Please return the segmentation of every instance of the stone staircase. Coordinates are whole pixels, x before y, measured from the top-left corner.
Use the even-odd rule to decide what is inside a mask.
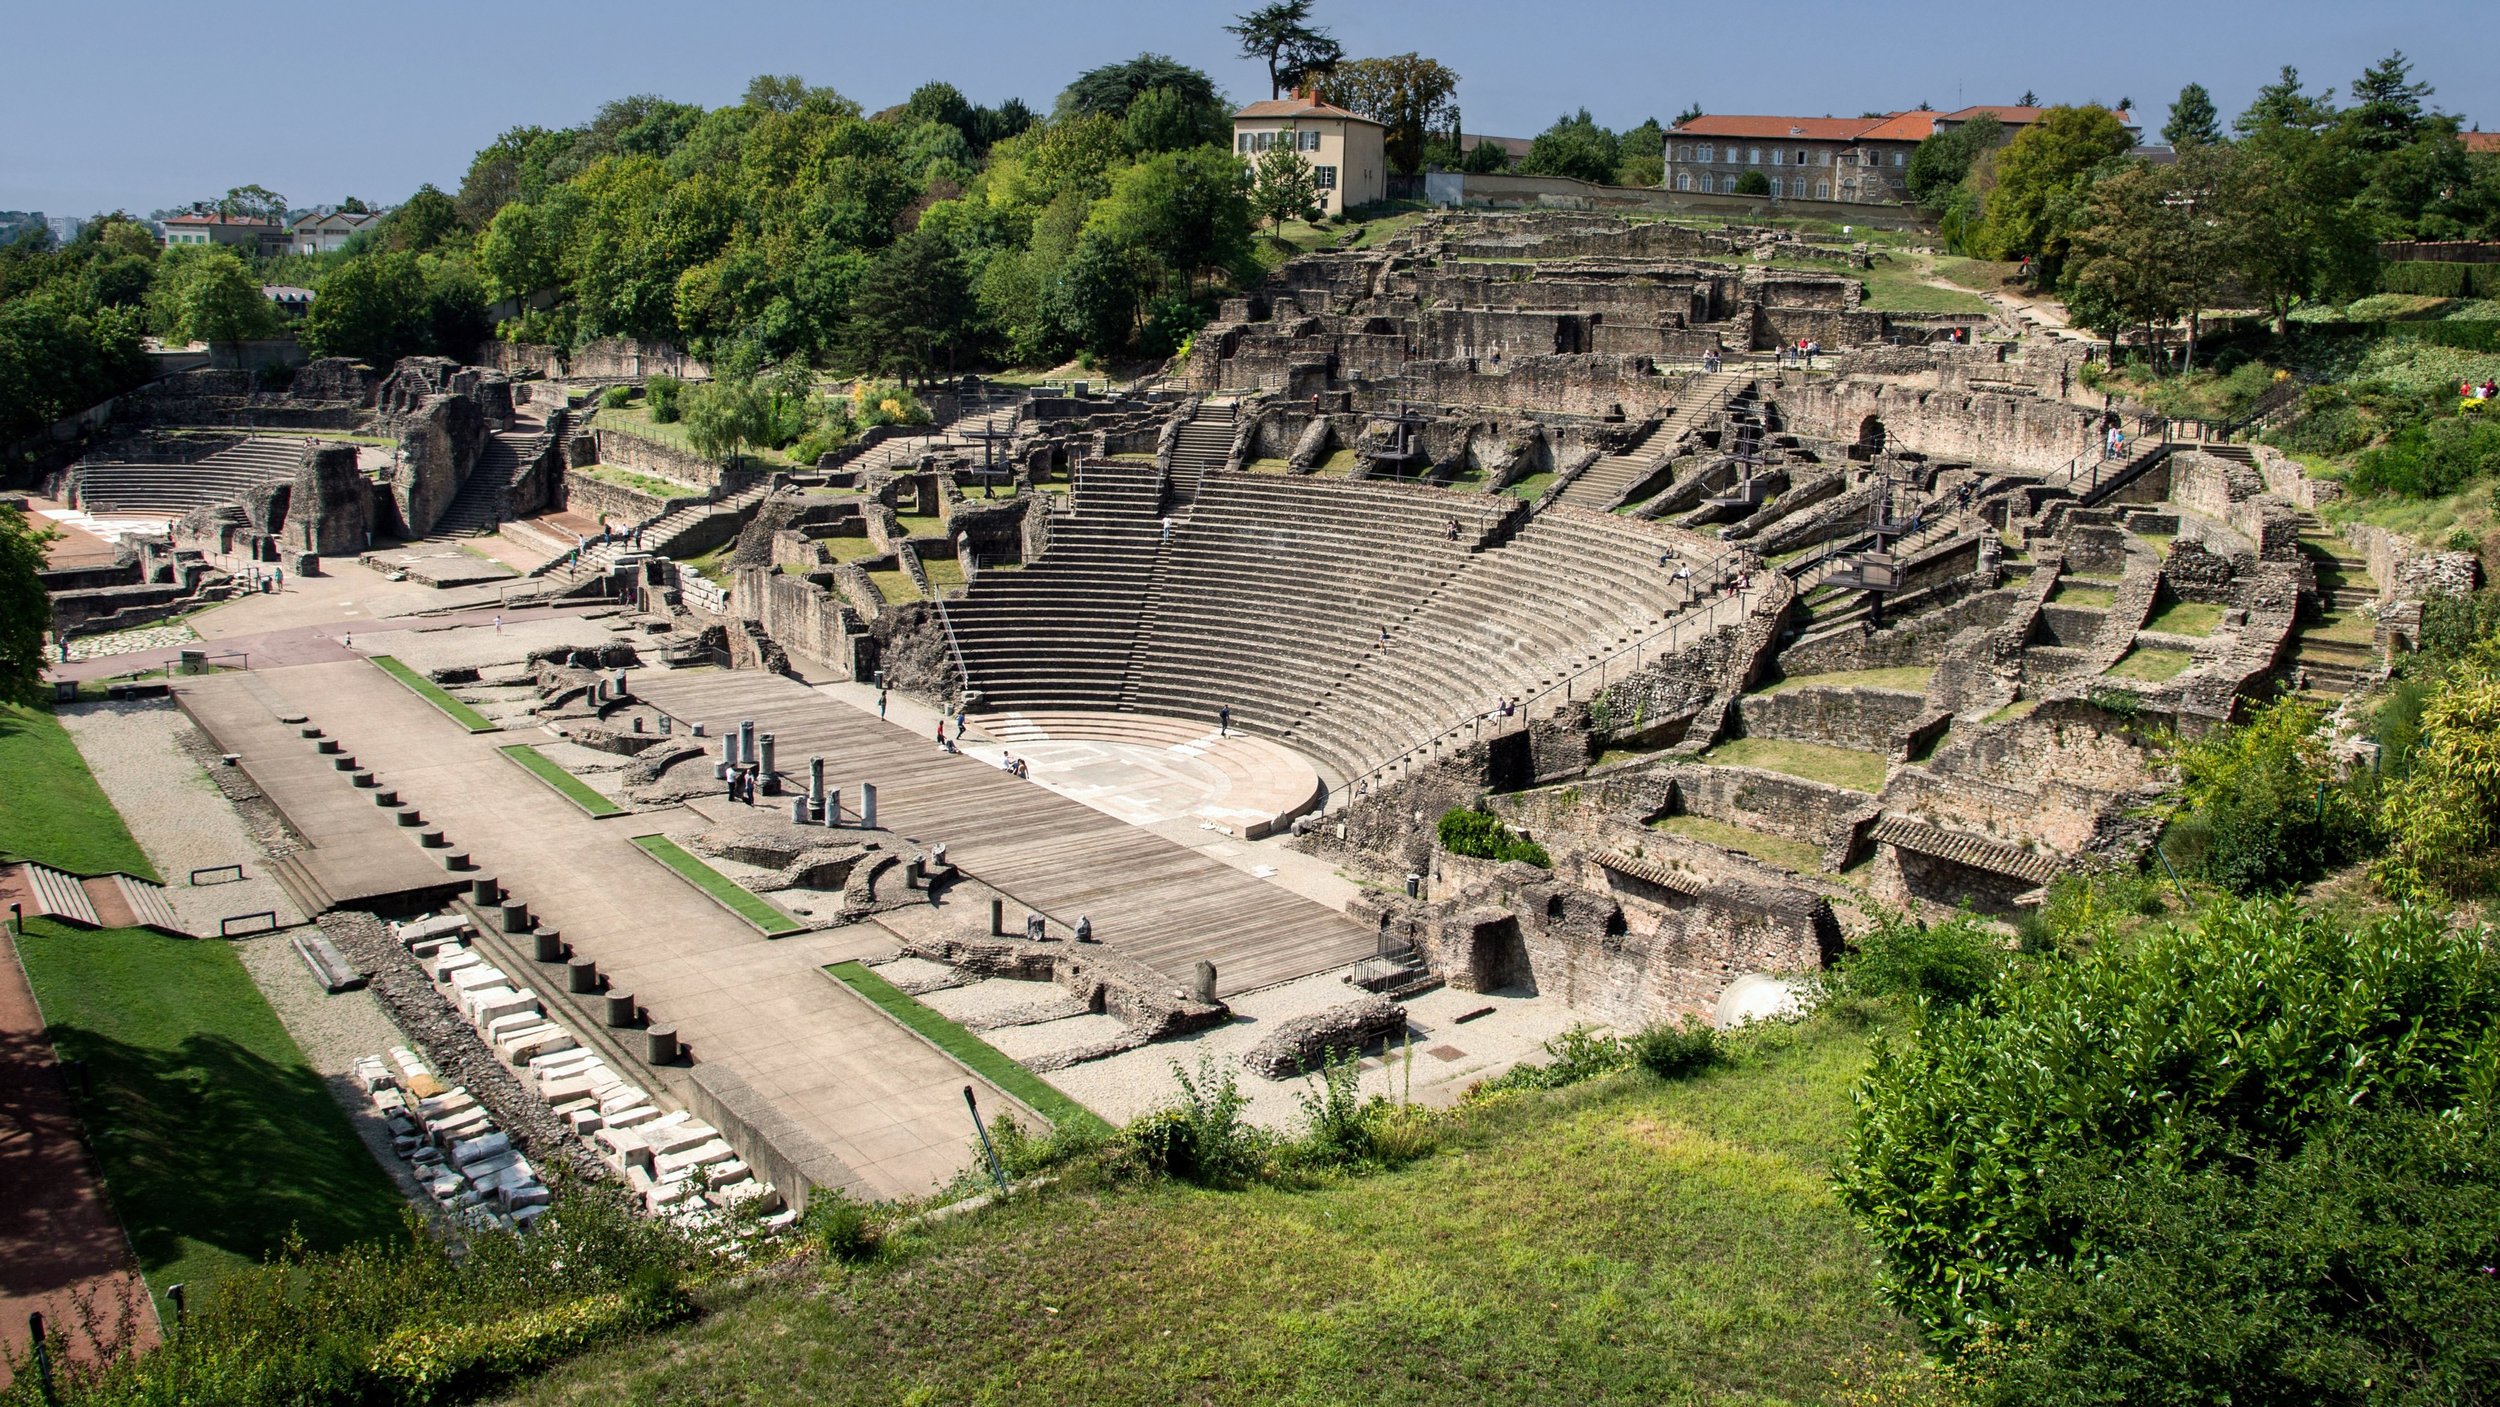
[[[1742,372],[1723,371],[1698,377],[1687,385],[1678,405],[1654,427],[1622,452],[1602,456],[1564,487],[1555,499],[1558,503],[1595,510],[1609,509],[1643,481],[1653,476],[1689,431],[1753,380]]]
[[[840,466],[847,471],[905,473],[924,455],[939,453],[971,453],[977,461],[985,435],[993,438],[1004,454],[1006,435],[1010,434],[1022,416],[1027,394],[1020,389],[987,390],[963,405],[954,419],[927,432],[883,441]]]
[[[1179,503],[1193,503],[1199,484],[1210,469],[1222,469],[1229,460],[1238,427],[1238,402],[1209,400],[1202,402],[1178,431],[1170,461],[1171,496]]]
[[[179,516],[195,508],[236,501],[263,484],[291,481],[302,461],[306,445],[302,438],[252,438],[189,463],[143,463],[101,462],[81,464],[72,469],[65,489],[70,503],[101,517],[123,512]]]
[[[2339,700],[2375,676],[2382,663],[2374,640],[2358,637],[2376,634],[2362,608],[2376,604],[2379,592],[2364,558],[2309,511],[2299,514],[2300,547],[2316,571],[2321,608],[2318,619],[2302,621],[2295,631],[2289,665],[2302,693],[2324,701]],[[2214,446],[2208,452],[2242,447]]]
[[[31,861],[18,866],[13,884],[0,884],[0,888],[24,894],[28,912],[83,929],[144,928],[181,937],[191,937],[165,896],[165,887],[154,881],[119,872],[82,877]]]
[[[546,449],[548,434],[544,429],[491,432],[462,488],[432,528],[429,537],[474,537],[494,534],[508,512],[513,485]]]
[[[677,508],[642,526],[642,544],[638,549],[621,540],[588,543],[577,553],[568,553],[532,568],[527,577],[546,583],[546,589],[530,593],[533,597],[550,599],[566,595],[593,580],[605,577],[618,560],[629,553],[672,558],[677,541],[697,525],[721,514],[747,515],[771,492],[768,480],[710,502],[696,503]]]

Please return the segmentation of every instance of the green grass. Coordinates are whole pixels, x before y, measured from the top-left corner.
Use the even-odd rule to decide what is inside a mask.
[[[1813,874],[1822,871],[1822,849],[1810,843],[1762,833],[1699,815],[1677,814],[1651,822],[1652,830],[1736,850],[1779,867],[1803,874]]]
[[[922,555],[921,566],[933,590],[944,591],[964,587],[965,579],[960,560],[951,554]]]
[[[591,1352],[508,1395],[534,1407],[659,1401],[1192,1404],[1740,1404],[1867,1401],[1874,1372],[1915,1369],[1916,1341],[1875,1293],[1872,1255],[1831,1193],[1826,1170],[1842,1149],[1867,1037],[1824,1021],[1803,1028],[1791,1046],[1680,1084],[1633,1073],[1475,1108],[1449,1147],[1400,1170],[1298,1190],[1203,1191],[1176,1183],[1047,1192],[917,1230],[889,1263],[756,1278],[717,1293],[693,1325]]]
[[[2175,677],[2194,664],[2194,656],[2186,651],[2144,647],[2133,648],[2105,673],[2108,677],[2154,683],[2161,683]]]
[[[62,1059],[87,1061],[93,1096],[81,1099],[81,1114],[113,1203],[153,1291],[184,1282],[194,1293],[276,1251],[292,1229],[318,1250],[400,1235],[400,1198],[264,999],[230,945],[129,930],[79,931],[34,918],[18,948]]]
[[[890,604],[902,604],[923,599],[916,581],[905,571],[898,567],[893,569],[868,571],[866,575],[877,587],[884,600]]]
[[[409,692],[442,710],[445,717],[474,733],[498,733],[504,730],[495,721],[444,692],[443,687],[388,655],[369,655],[365,657],[381,667],[383,672],[407,686]]]
[[[2208,635],[2221,620],[2226,608],[2218,604],[2203,602],[2173,601],[2159,607],[2145,624],[2144,629],[2182,635]]]
[[[702,488],[652,474],[606,465],[568,466],[567,475],[587,478],[661,499],[701,497],[704,492]]]
[[[910,996],[856,960],[828,965],[826,972],[902,1025],[931,1041],[953,1059],[1062,1127],[1107,1133],[1110,1127],[1097,1116],[960,1025]]]
[[[696,454],[684,421],[661,423],[653,421],[647,405],[637,404],[619,409],[600,408],[594,424],[598,427],[617,431],[666,445],[690,454]],[[741,459],[779,467],[799,467],[786,453],[778,450],[751,447],[741,453]]]
[[[2018,700],[1992,712],[1982,721],[1989,724],[2011,721],[2025,717],[2037,709],[2040,701],[2036,698]]]
[[[627,813],[625,809],[594,789],[528,744],[502,746],[497,750],[594,818],[603,818]]]
[[[1559,474],[1551,470],[1538,472],[1523,477],[1504,487],[1502,491],[1532,503],[1543,496],[1552,486]]]
[[[2110,587],[2076,584],[2070,579],[2060,579],[2047,599],[2048,603],[2068,606],[2105,609],[2115,605],[2117,591]]]
[[[1761,695],[1772,695],[1802,687],[1870,687],[1924,693],[1932,673],[1932,666],[1903,666],[1853,671],[1846,671],[1781,679],[1758,691]]]
[[[1862,792],[1880,792],[1885,782],[1887,760],[1881,755],[1809,742],[1753,737],[1727,740],[1702,753],[1697,760],[1710,765],[1743,766],[1773,771]]]
[[[634,845],[684,878],[723,907],[771,937],[803,931],[806,927],[760,896],[739,885],[662,834],[633,837]]]
[[[1859,273],[1867,292],[1862,307],[1867,310],[1912,314],[1985,314],[1991,311],[1990,305],[1975,293],[1933,286],[1924,281],[1928,275],[1918,268],[1900,263],[1882,263]]]
[[[120,870],[151,879],[160,877],[90,773],[71,738],[48,708],[0,705],[0,858],[31,860],[80,875]]]

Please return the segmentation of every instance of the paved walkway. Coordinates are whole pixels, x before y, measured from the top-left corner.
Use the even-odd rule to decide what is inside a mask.
[[[73,1351],[93,1352],[95,1345],[83,1335],[76,1301],[84,1297],[110,1333],[126,1295],[135,1306],[138,1346],[153,1346],[159,1327],[134,1255],[107,1201],[82,1139],[79,1121],[6,924],[0,924],[0,1342],[21,1353],[29,1342],[28,1315],[34,1311],[73,1336]],[[7,1366],[0,1362],[0,1388],[11,1380]]]
[[[657,1021],[675,1026],[700,1060],[730,1067],[822,1141],[858,1175],[861,1193],[883,1197],[924,1193],[971,1163],[971,1135],[961,1096],[963,1069],[904,1032],[820,971],[830,961],[891,954],[892,940],[868,925],[770,942],[642,854],[628,837],[661,828],[659,815],[594,821],[495,752],[498,745],[546,739],[540,732],[467,734],[375,667],[359,662],[260,671],[258,683],[309,713],[462,849],[608,975],[616,990],[633,991]],[[985,1103],[1003,1108],[1004,1097],[987,1090]]]

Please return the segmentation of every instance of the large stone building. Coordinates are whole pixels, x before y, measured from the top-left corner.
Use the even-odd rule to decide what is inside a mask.
[[[274,254],[284,252],[288,243],[285,227],[273,222],[212,212],[195,212],[166,218],[163,222],[163,242],[168,248],[180,245],[220,245],[234,247],[248,253]]]
[[[2040,118],[2043,108],[1982,105],[1947,113],[1909,111],[1855,118],[1732,115],[1704,115],[1678,125],[1667,136],[1664,185],[1672,190],[1733,194],[1745,172],[1761,172],[1774,198],[1891,204],[1907,199],[1906,177],[1909,154],[1921,140],[1984,115],[1995,118],[2012,135]]]
[[[1289,143],[1314,170],[1322,211],[1330,216],[1386,198],[1385,128],[1376,122],[1306,95],[1255,102],[1234,114],[1235,151],[1245,163],[1253,163],[1279,143]]]

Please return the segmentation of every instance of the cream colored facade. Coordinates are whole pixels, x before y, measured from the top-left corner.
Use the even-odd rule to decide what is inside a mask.
[[[1379,124],[1331,105],[1298,98],[1257,102],[1237,112],[1234,119],[1235,152],[1246,165],[1253,165],[1279,142],[1290,142],[1314,171],[1323,213],[1335,217],[1349,208],[1379,201],[1386,195],[1385,129]]]

